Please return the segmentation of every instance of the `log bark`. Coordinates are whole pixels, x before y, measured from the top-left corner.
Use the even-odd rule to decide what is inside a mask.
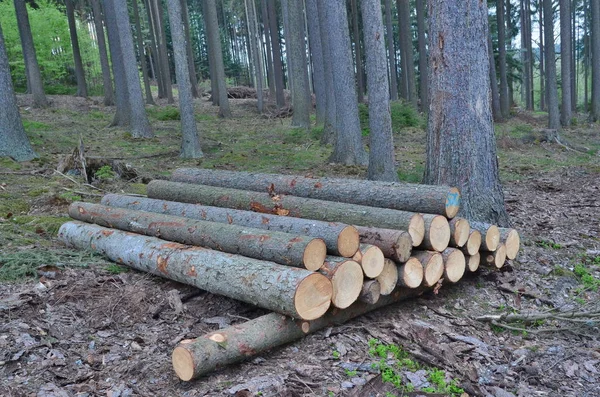
[[[361,292],[359,296],[359,301],[370,305],[374,304],[378,302],[381,296],[381,290],[380,283],[376,280],[366,280],[363,285]]]
[[[259,213],[248,211],[167,201],[113,194],[107,194],[102,198],[101,203],[108,206],[142,211],[146,211],[195,219],[212,222],[223,223],[299,235],[316,237],[323,239],[330,255],[346,257],[352,257],[358,249],[359,243],[359,234],[356,227],[340,223],[317,221],[298,218]]]
[[[410,212],[351,204],[333,202],[293,196],[277,196],[271,197],[270,194],[233,189],[155,180],[148,185],[148,197],[183,202],[255,211],[256,212],[284,215],[301,218],[344,223],[363,226],[374,226],[408,231],[413,240],[413,244],[421,244],[419,239],[424,233],[424,223],[422,215]]]
[[[382,296],[376,304],[357,302],[349,308],[344,310],[332,310],[323,317],[317,320],[309,322],[301,322],[276,313],[270,313],[247,322],[209,333],[198,338],[181,341],[172,353],[172,361],[174,369],[179,378],[185,381],[193,380],[225,366],[239,362],[269,349],[289,343],[331,325],[343,323],[351,319],[385,306],[423,294],[427,288],[417,289],[398,289],[392,294],[388,296]]]
[[[470,229],[469,236],[466,244],[461,248],[464,254],[467,255],[472,256],[479,252],[481,245],[481,240],[482,240],[480,232],[476,230]]]
[[[412,239],[409,233],[405,231],[379,228],[361,227],[357,227],[361,242],[374,245],[380,248],[386,258],[390,258],[398,262],[406,262],[410,256],[412,249]]]
[[[412,257],[405,263],[398,266],[398,285],[408,288],[417,288],[422,284],[424,276],[424,270],[423,265],[416,257]]]
[[[323,275],[305,270],[198,247],[193,247],[135,234],[77,222],[69,222],[62,225],[59,231],[59,239],[71,247],[90,250],[97,252],[118,263],[143,271],[200,288],[209,292],[226,296],[300,319],[311,320],[321,317],[330,306],[332,294],[332,283]]]
[[[423,214],[425,225],[425,232],[422,243],[419,247],[422,249],[433,250],[440,252],[446,249],[449,244],[451,236],[451,232],[448,220],[444,217],[439,215]]]
[[[467,242],[469,238],[470,230],[470,224],[468,220],[464,218],[457,217],[449,221],[450,231],[451,231],[450,242],[449,246],[456,247],[463,247]]]
[[[274,262],[288,266],[302,267],[315,272],[323,265],[326,254],[326,248],[324,242],[317,238],[263,230],[234,225],[196,220],[173,216],[104,206],[96,204],[75,202],[69,207],[69,215],[74,219],[106,227],[113,228],[159,238],[184,244],[193,245],[216,250]]]
[[[398,268],[396,264],[393,260],[385,258],[383,270],[380,275],[376,279],[380,286],[380,291],[381,295],[387,295],[391,294],[396,287],[398,280]]]
[[[511,260],[515,259],[517,257],[520,247],[520,238],[519,234],[516,229],[508,228],[499,228],[500,235],[500,239],[501,243],[505,245],[506,249],[506,257]]]
[[[413,257],[420,261],[424,269],[423,278],[423,286],[430,287],[434,286],[444,276],[444,262],[441,253],[430,251],[413,251]]]
[[[460,250],[452,248],[448,248],[441,253],[444,263],[444,279],[450,282],[455,283],[459,281],[463,276],[465,272],[466,268],[466,262],[464,254]]]
[[[192,183],[254,191],[264,192],[269,189],[278,194],[287,194],[302,197],[333,201],[423,213],[437,214],[452,218],[457,214],[460,204],[460,194],[458,189],[452,187],[377,181],[330,178],[313,178],[290,175],[267,174],[191,168],[182,168],[175,171],[171,177],[171,181]]]
[[[502,243],[498,245],[496,250],[492,252],[490,251],[481,251],[480,254],[481,255],[480,260],[480,264],[486,266],[495,266],[498,270],[504,266],[507,257],[506,254],[506,246]]]
[[[366,277],[371,278],[375,278],[380,275],[383,270],[385,259],[382,251],[377,247],[373,245],[362,243],[364,244],[360,244],[359,248],[353,257],[353,260],[360,264]]]
[[[331,281],[333,289],[333,293],[331,298],[333,306],[344,310],[357,300],[362,290],[364,278],[361,266],[357,262],[345,258],[335,257],[327,257],[326,261],[319,271]]]
[[[497,226],[481,222],[471,222],[471,229],[478,230],[481,234],[481,250],[488,251],[495,251],[500,243],[500,234],[499,230]]]
[[[466,265],[467,263],[467,268],[470,272],[474,272],[478,270],[480,263],[481,258],[481,254],[478,252],[473,255],[465,255]]]

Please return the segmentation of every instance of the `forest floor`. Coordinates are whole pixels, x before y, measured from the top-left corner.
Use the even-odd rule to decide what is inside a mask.
[[[32,110],[29,97],[19,96],[25,127],[40,159],[24,165],[0,158],[0,395],[5,396],[306,396],[461,396],[460,386],[469,395],[514,396],[600,396],[600,335],[597,316],[570,321],[551,318],[529,322],[500,320],[496,325],[475,320],[480,315],[562,311],[599,311],[600,258],[600,127],[587,124],[582,117],[561,136],[569,147],[543,141],[545,114],[516,111],[510,122],[497,125],[499,159],[507,209],[523,240],[519,258],[499,272],[483,269],[453,285],[444,285],[439,292],[389,307],[262,354],[242,364],[230,366],[194,382],[181,382],[172,371],[170,353],[178,341],[262,315],[264,310],[210,293],[193,294],[190,287],[114,265],[95,255],[65,249],[55,237],[59,226],[66,221],[68,203],[77,200],[96,202],[105,191],[144,194],[147,180],[168,176],[176,167],[187,166],[364,178],[366,169],[327,164],[330,148],[319,145],[319,129],[308,135],[289,127],[290,119],[261,117],[255,112],[253,100],[232,100],[233,119],[221,120],[206,99],[196,101],[197,117],[205,158],[198,160],[178,159],[180,132],[175,109],[164,104],[147,108],[157,137],[138,141],[121,129],[108,127],[114,108],[103,107],[99,98],[52,97],[52,108]],[[397,161],[401,179],[418,182],[423,170],[425,142],[424,122],[397,104],[393,109]],[[93,189],[76,176],[54,173],[61,157],[70,154],[82,137],[88,158],[115,159],[134,167],[139,176],[126,181],[98,171]]]

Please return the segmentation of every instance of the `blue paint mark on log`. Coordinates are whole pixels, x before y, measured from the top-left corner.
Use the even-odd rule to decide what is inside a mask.
[[[458,193],[449,193],[447,198],[446,207],[446,208],[456,206],[460,205],[459,204],[460,198],[460,194]]]

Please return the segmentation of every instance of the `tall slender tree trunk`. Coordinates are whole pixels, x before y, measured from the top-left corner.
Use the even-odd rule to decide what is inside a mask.
[[[310,51],[313,68],[313,84],[316,102],[316,125],[323,125],[325,121],[327,102],[326,93],[325,74],[323,52],[321,42],[321,33],[319,21],[317,0],[306,0],[306,14],[309,36],[309,41]]]
[[[370,149],[369,156],[368,179],[374,180],[397,181],[398,177],[394,166],[394,147],[392,133],[391,118],[389,98],[389,86],[387,68],[386,50],[384,40],[384,32],[380,0],[361,0],[361,6],[366,57],[367,80],[369,103]]]
[[[39,108],[48,107],[48,102],[44,92],[43,83],[34,45],[33,39],[26,6],[24,0],[14,0],[14,4],[16,13],[17,21],[25,63],[27,66],[27,83],[33,97],[33,101],[34,107]]]
[[[531,0],[525,0],[526,8],[526,13],[527,17],[526,21],[527,25],[527,50],[529,62],[529,73],[530,89],[531,111],[534,107],[534,100],[535,96],[534,87],[534,66],[533,43],[532,36],[531,13]]]
[[[104,11],[104,19],[108,38],[111,62],[114,79],[115,95],[115,114],[111,126],[119,126],[124,127],[129,125],[131,112],[130,103],[128,96],[127,82],[125,76],[125,67],[123,53],[121,49],[120,37],[116,28],[115,13],[112,1],[102,0],[102,7]]]
[[[264,109],[263,90],[263,69],[261,47],[260,40],[258,34],[257,15],[254,0],[245,0],[245,5],[250,42],[251,54],[255,68],[257,100],[257,105],[259,113],[262,113]]]
[[[154,13],[153,0],[144,0],[147,13],[149,29],[152,45],[152,52],[154,55],[154,60],[155,68],[153,74],[157,82],[158,88],[158,98],[166,98],[166,85],[163,78],[163,74],[161,69],[160,52],[158,44],[159,40],[157,33],[158,25]]]
[[[583,38],[584,44],[584,55],[583,53],[584,65],[584,112],[587,112],[589,109],[589,98],[588,89],[589,85],[588,81],[590,60],[591,49],[589,33],[588,29],[589,21],[589,9],[587,0],[584,0],[584,34]]]
[[[190,25],[188,7],[186,0],[181,0],[182,20],[184,28],[186,47],[186,58],[188,63],[189,77],[191,88],[192,96],[195,98],[199,98],[198,85],[198,81],[197,77],[193,51],[192,46],[192,41],[190,31]]]
[[[494,54],[493,44],[491,36],[491,31],[488,34],[488,40],[489,72],[491,92],[491,99],[492,113],[494,121],[499,122],[505,121],[504,120],[501,109],[500,102],[500,98],[498,88],[497,76],[496,69],[496,64]]]
[[[74,60],[76,80],[77,80],[77,91],[76,96],[84,97],[88,97],[87,86],[85,78],[85,74],[81,57],[77,34],[77,30],[74,12],[73,0],[65,0],[66,9],[72,47]]]
[[[546,106],[545,71],[544,65],[545,61],[544,31],[543,3],[543,0],[538,0],[539,20],[539,47],[540,59],[539,63],[540,75],[540,110],[546,110]]]
[[[358,102],[360,103],[364,102],[364,94],[365,90],[363,65],[362,58],[362,53],[360,36],[359,17],[359,13],[357,5],[357,0],[351,0],[352,20],[352,26],[353,30],[355,63],[356,67],[356,76],[357,86]]]
[[[544,29],[546,48],[545,54],[546,74],[546,81],[548,116],[549,117],[548,128],[553,129],[560,129],[560,115],[558,103],[558,94],[557,85],[555,52],[554,39],[554,31],[553,27],[554,23],[553,15],[552,0],[543,0]]]
[[[600,121],[600,0],[590,0],[591,8],[591,49],[592,55],[591,60],[592,84],[591,107],[591,119],[594,121]]]
[[[281,108],[285,106],[284,88],[283,67],[281,55],[281,46],[279,36],[279,28],[277,18],[277,12],[275,0],[268,0],[268,5],[269,25],[271,37],[271,42],[273,55],[274,73],[276,93],[276,103],[278,108]]]
[[[214,62],[214,71],[215,75],[210,77],[215,79],[218,87],[219,103],[219,117],[231,117],[231,112],[228,99],[228,93],[225,79],[225,75],[223,59],[219,30],[215,0],[205,0],[206,2],[205,13],[206,11],[205,19],[209,41],[209,51],[212,51]]]
[[[427,55],[425,33],[425,0],[416,0],[417,23],[419,56],[419,76],[420,110],[423,112],[428,112],[429,106],[428,92],[429,90],[428,84]]]
[[[264,35],[265,39],[267,71],[267,77],[269,89],[269,97],[271,101],[276,97],[275,81],[274,74],[273,57],[273,53],[270,33],[268,9],[267,6],[267,0],[261,0],[261,11],[263,26]]]
[[[403,55],[404,59],[403,63],[405,72],[405,78],[407,90],[407,98],[416,109],[417,103],[416,86],[414,64],[414,58],[412,40],[410,13],[410,4],[409,0],[397,0],[398,8],[398,13],[400,25],[400,42],[403,49]]]
[[[139,13],[139,6],[137,0],[132,0],[134,17],[136,29],[136,35],[138,51],[138,55],[142,71],[146,101],[146,104],[154,104],[149,80],[147,63],[145,55],[145,47],[143,38]]]
[[[509,221],[504,205],[504,199],[499,177],[494,129],[489,99],[490,92],[488,50],[487,2],[476,0],[430,0],[429,7],[430,89],[431,105],[428,117],[427,156],[424,183],[457,186],[461,192],[461,215],[472,220],[489,222],[507,226]]]
[[[520,11],[521,15],[521,48],[523,60],[522,86],[524,102],[527,110],[533,110],[533,103],[532,86],[533,78],[531,70],[532,59],[531,46],[530,7],[529,0],[521,0],[521,7]]]
[[[561,126],[569,126],[571,123],[572,113],[571,98],[572,100],[571,89],[571,77],[572,71],[571,66],[571,13],[570,6],[571,0],[560,0],[560,26],[561,60],[561,104],[562,102],[560,117]]]
[[[283,40],[285,44],[285,65],[286,73],[284,73],[284,78],[287,85],[288,90],[293,93],[293,82],[291,78],[293,71],[293,64],[292,60],[290,56],[289,45],[289,33],[288,4],[288,0],[280,0],[281,8],[281,19],[283,30]]]
[[[571,7],[572,16],[571,25],[572,30],[571,39],[571,55],[570,59],[572,72],[570,77],[571,83],[571,108],[573,113],[577,113],[577,94],[578,90],[577,83],[578,79],[577,56],[577,29],[576,31],[577,23],[577,2],[575,1]]]
[[[321,139],[321,143],[326,144],[334,144],[336,141],[337,129],[337,115],[336,92],[334,84],[334,72],[332,63],[333,61],[330,45],[330,41],[328,35],[329,29],[325,2],[317,0],[319,24],[320,25],[322,53],[325,80],[326,102],[326,111],[323,132]]]
[[[512,22],[512,5],[511,0],[506,0],[506,4],[505,8],[506,14],[507,44],[509,52],[512,48],[512,39],[513,35],[512,33],[513,29]],[[509,109],[514,105],[514,91],[512,74],[513,68],[510,63],[507,63],[507,85],[508,89]]]
[[[496,12],[498,31],[499,67],[500,86],[499,87],[500,105],[503,119],[508,119],[509,115],[509,109],[510,107],[508,95],[507,69],[506,46],[506,31],[504,17],[505,17],[504,4],[504,0],[497,0],[496,3],[497,7]]]
[[[397,72],[396,53],[394,45],[394,34],[392,22],[392,0],[385,0],[386,37],[387,43],[389,64],[390,86],[391,100],[394,101],[398,100],[398,85]],[[419,0],[416,1],[419,3]]]
[[[114,95],[109,63],[108,59],[103,21],[103,17],[99,0],[91,0],[91,4],[93,12],[93,16],[95,27],[98,45],[100,61],[102,73],[104,94],[104,106],[112,106],[114,103]]]
[[[168,56],[167,48],[165,27],[162,4],[159,0],[150,0],[153,4],[154,15],[156,23],[156,30],[158,41],[159,57],[159,61],[161,65],[160,70],[162,74],[162,78],[168,103],[174,103],[171,78],[171,73]]]

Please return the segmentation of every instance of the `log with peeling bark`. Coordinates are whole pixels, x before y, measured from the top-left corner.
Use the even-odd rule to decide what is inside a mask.
[[[441,253],[443,258],[444,264],[444,279],[450,282],[455,283],[459,281],[463,276],[465,272],[466,268],[466,262],[464,254],[460,250],[453,248],[448,248]]]
[[[348,307],[357,300],[361,292],[364,280],[363,271],[360,265],[355,261],[340,257],[327,257],[324,264],[318,272],[324,275],[331,281],[333,289],[332,298],[332,305],[338,308],[343,309]]]
[[[391,294],[396,287],[398,280],[398,269],[396,264],[392,259],[386,258],[384,262],[384,266],[382,271],[380,275],[375,278],[380,283],[380,291],[381,295],[387,295]]]
[[[473,255],[465,255],[465,259],[467,264],[467,268],[470,272],[474,272],[477,271],[480,265],[481,254],[478,252]]]
[[[520,247],[520,238],[519,234],[516,229],[508,228],[499,228],[500,234],[500,241],[505,245],[506,249],[506,255],[507,259],[513,260],[517,257]]]
[[[469,233],[468,239],[465,245],[461,249],[465,255],[469,255],[472,256],[478,253],[481,247],[481,234],[479,231],[471,229]]]
[[[259,213],[249,211],[160,200],[112,194],[107,194],[102,199],[101,203],[109,206],[160,213],[213,222],[223,223],[281,232],[321,238],[325,241],[329,255],[351,257],[356,253],[359,243],[358,232],[355,227],[341,223],[329,222]]]
[[[385,258],[382,251],[376,246],[369,244],[365,244],[361,243],[357,251],[352,259],[361,265],[365,276],[369,278],[375,278],[380,275],[383,270]]]
[[[408,231],[413,240],[413,244],[420,244],[424,231],[424,220],[421,214],[404,211],[320,200],[291,196],[272,196],[268,193],[264,193],[211,186],[190,184],[157,180],[149,182],[147,189],[148,197],[166,200],[254,211],[256,212],[332,222],[342,222],[353,225],[381,227]]]
[[[422,264],[424,272],[423,273],[423,286],[430,287],[434,286],[443,277],[444,271],[444,262],[441,253],[433,251],[413,251],[412,255]]]
[[[116,262],[133,268],[200,288],[212,293],[218,294],[243,301],[299,319],[311,320],[321,317],[331,305],[332,284],[324,275],[306,270],[221,252],[199,247],[192,247],[155,238],[78,222],[67,222],[59,229],[59,238],[69,246],[99,253]]]
[[[496,250],[492,252],[490,251],[481,251],[480,254],[481,254],[480,265],[493,266],[499,269],[503,267],[505,263],[507,257],[506,252],[506,246],[503,244],[499,244]]]
[[[255,173],[189,168],[176,170],[171,177],[172,181],[191,183],[263,192],[272,191],[277,194],[286,194],[303,197],[409,211],[444,215],[448,218],[452,218],[457,214],[460,204],[460,194],[458,189],[452,187],[376,181],[349,179],[319,178],[311,178],[299,176]]]
[[[439,215],[423,214],[425,226],[425,233],[423,237],[423,241],[419,247],[420,249],[433,250],[440,252],[447,248],[450,242],[451,232],[448,220],[444,217]]]
[[[385,257],[398,262],[403,262],[407,261],[411,254],[413,243],[409,233],[405,231],[379,228],[365,227],[359,226],[357,227],[361,242],[374,245],[381,249]]]
[[[500,234],[499,230],[497,226],[481,222],[476,222],[470,221],[471,229],[478,230],[481,234],[481,250],[488,251],[495,251],[500,243]]]
[[[182,340],[172,352],[172,364],[177,375],[181,380],[188,381],[198,378],[220,368],[242,361],[266,350],[292,342],[312,333],[329,326],[346,322],[356,317],[377,309],[394,303],[421,295],[428,289],[420,288],[417,289],[398,289],[388,296],[382,296],[374,305],[358,301],[345,310],[332,309],[322,317],[313,321],[298,321],[276,313],[270,313],[246,322],[215,331],[194,339]]]
[[[365,280],[361,292],[359,296],[359,301],[368,304],[372,305],[378,302],[381,296],[381,288],[380,283],[376,280]]]
[[[103,226],[155,237],[184,244],[199,246],[258,259],[271,261],[288,266],[302,267],[312,271],[318,270],[323,264],[326,254],[326,246],[322,239],[219,223],[203,221],[168,215],[126,209],[88,203],[76,202],[69,207],[69,215],[74,219]]]
[[[424,268],[422,263],[415,257],[411,257],[408,261],[403,264],[398,265],[398,285],[409,288],[417,288],[422,284],[424,276]]]
[[[450,220],[449,224],[451,231],[450,243],[449,245],[453,247],[463,247],[467,243],[470,233],[470,224],[468,220],[464,218],[457,217]]]

